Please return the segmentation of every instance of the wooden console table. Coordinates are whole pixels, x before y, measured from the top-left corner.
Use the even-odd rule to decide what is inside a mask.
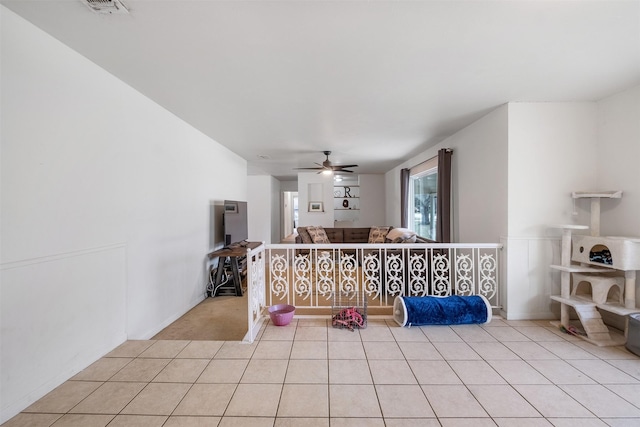
[[[210,281],[211,289],[206,290],[210,297],[214,297],[218,295],[229,295],[242,296],[241,275],[245,273],[246,267],[246,257],[248,250],[253,250],[260,246],[263,242],[245,242],[231,244],[227,247],[217,250],[208,254],[209,261],[219,257],[218,265],[214,270],[210,271]]]

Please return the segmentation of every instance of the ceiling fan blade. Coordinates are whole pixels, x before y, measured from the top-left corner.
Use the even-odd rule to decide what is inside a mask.
[[[345,170],[345,168],[349,168],[358,167],[358,164],[342,165],[333,165],[329,159],[330,151],[323,151],[327,159],[322,163],[313,162],[319,167],[307,168],[296,168],[293,170],[318,170],[322,172],[327,171],[331,171],[337,173],[343,172],[348,173],[353,173],[353,171]]]
[[[340,170],[336,170],[335,169],[334,174],[344,174],[342,173],[346,174],[353,173],[353,171],[341,169]]]

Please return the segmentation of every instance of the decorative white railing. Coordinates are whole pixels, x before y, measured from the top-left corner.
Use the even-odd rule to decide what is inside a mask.
[[[251,251],[248,257],[249,337],[258,333],[251,328],[258,328],[261,314],[265,307],[277,304],[289,304],[321,314],[331,307],[334,291],[359,291],[370,308],[377,307],[391,310],[396,296],[408,296],[484,295],[495,309],[500,307],[499,268],[502,246],[498,244],[270,244]]]
[[[243,341],[248,342],[254,342],[260,327],[266,305],[265,287],[265,257],[266,253],[264,243],[253,250],[247,250],[246,288],[248,312],[248,330]]]

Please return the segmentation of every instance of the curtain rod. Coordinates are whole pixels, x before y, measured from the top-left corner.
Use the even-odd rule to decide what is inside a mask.
[[[432,159],[437,157],[438,156],[433,156],[435,157],[430,158],[412,166],[411,167],[403,168],[404,169],[410,170]],[[449,153],[453,154],[454,150],[450,148],[444,148],[437,151],[444,150]]]

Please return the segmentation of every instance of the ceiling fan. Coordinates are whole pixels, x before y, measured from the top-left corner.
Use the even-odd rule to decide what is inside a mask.
[[[318,170],[318,173],[333,173],[337,174],[346,173],[354,173],[346,168],[351,168],[359,166],[357,164],[345,165],[333,165],[329,158],[331,151],[323,151],[327,159],[321,164],[316,162],[313,162],[320,167],[300,168],[296,168],[296,170]]]

